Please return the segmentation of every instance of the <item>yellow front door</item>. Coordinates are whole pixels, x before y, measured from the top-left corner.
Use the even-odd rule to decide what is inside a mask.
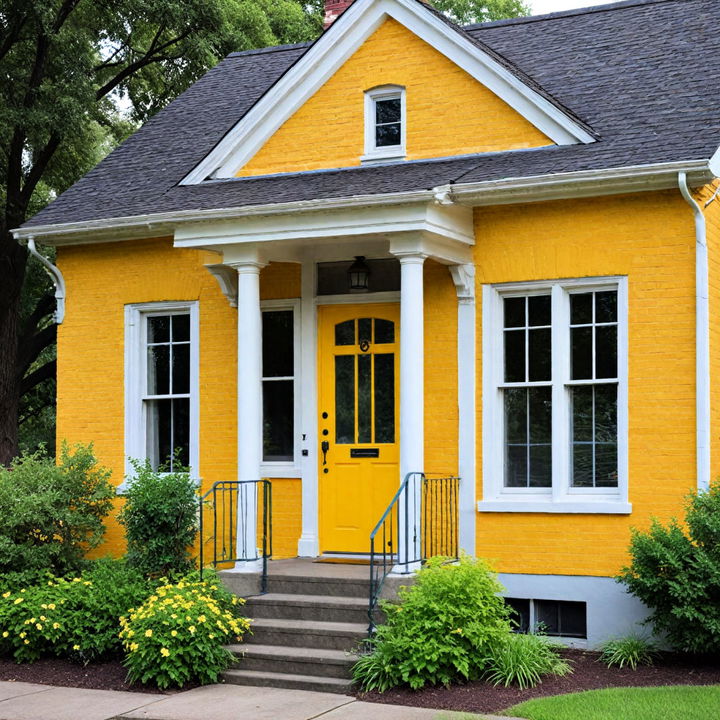
[[[399,380],[399,308],[398,304],[326,305],[320,307],[318,340],[320,475],[320,543],[322,552],[369,553],[369,535],[399,486],[399,438],[398,415]]]

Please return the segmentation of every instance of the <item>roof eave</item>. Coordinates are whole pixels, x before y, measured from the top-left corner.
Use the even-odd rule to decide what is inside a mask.
[[[25,240],[32,237],[54,246],[120,241],[152,237],[171,236],[179,225],[263,215],[278,215],[359,207],[435,202],[480,206],[523,203],[672,189],[676,189],[678,172],[686,172],[690,186],[698,187],[708,183],[718,176],[713,170],[714,161],[708,159],[682,161],[602,169],[442,185],[428,190],[310,200],[203,210],[187,210],[78,222],[20,227],[12,231],[16,239]]]

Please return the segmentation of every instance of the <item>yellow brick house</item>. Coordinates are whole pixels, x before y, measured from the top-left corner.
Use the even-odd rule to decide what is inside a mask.
[[[58,439],[92,443],[120,486],[131,469],[127,458],[148,458],[158,466],[176,449],[206,490],[219,481],[268,479],[272,487],[273,557],[363,557],[369,552],[369,535],[408,474],[458,480],[444,511],[456,515],[458,548],[490,560],[527,624],[542,620],[553,633],[583,647],[633,629],[646,611],[612,579],[625,562],[631,528],[679,515],[685,495],[705,489],[720,469],[720,200],[714,199],[720,168],[720,87],[712,66],[698,60],[716,50],[720,8],[715,0],[642,0],[459,28],[420,0],[328,1],[328,28],[315,43],[233,53],[16,233],[19,238],[57,248],[58,322]],[[257,495],[251,495],[238,536],[238,571],[256,571]],[[415,564],[421,532],[439,531],[421,520],[411,540],[398,541],[392,558],[399,572]],[[415,496],[401,532],[418,519],[425,501]],[[122,551],[122,535],[114,525],[107,538],[113,551]]]

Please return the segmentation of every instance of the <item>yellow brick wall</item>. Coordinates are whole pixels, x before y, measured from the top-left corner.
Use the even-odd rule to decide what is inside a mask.
[[[122,482],[124,469],[124,304],[166,301],[199,301],[200,321],[200,439],[200,470],[203,492],[218,480],[235,478],[237,453],[236,394],[237,311],[229,306],[217,283],[203,266],[215,257],[208,253],[173,248],[171,239],[161,238],[151,240],[62,248],[58,250],[58,262],[68,286],[66,317],[58,332],[58,398],[57,441],[92,443],[101,462],[112,470],[114,485]],[[276,538],[278,554],[285,556],[295,553],[300,530],[299,480],[273,480],[275,512],[285,526]],[[298,265],[272,264],[261,272],[261,298],[298,297],[300,272]],[[95,554],[121,554],[124,549],[123,533],[112,516],[105,541]]]
[[[406,87],[407,129],[407,159],[417,159],[551,145],[552,141],[544,135],[493,93],[395,20],[389,18],[305,104],[290,117],[238,174],[247,175],[357,166],[364,151],[364,92],[380,85],[392,84]]]
[[[479,513],[477,517],[477,554],[492,560],[501,572],[594,575],[614,575],[625,561],[631,527],[647,528],[652,515],[664,520],[680,514],[684,496],[696,487],[695,461],[694,232],[692,213],[677,191],[480,209],[475,210],[478,298],[483,283],[627,274],[629,294],[629,498],[633,505],[632,516]],[[478,402],[478,497],[482,497],[482,406]],[[482,357],[481,302],[478,306],[478,358]],[[478,364],[477,386],[482,393],[482,364]],[[717,290],[717,271],[713,281]]]
[[[425,471],[429,474],[456,475],[458,471],[458,415],[457,392],[457,295],[448,267],[429,260],[424,267],[425,337]]]

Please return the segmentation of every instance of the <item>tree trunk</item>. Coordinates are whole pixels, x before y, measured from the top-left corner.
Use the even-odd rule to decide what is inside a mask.
[[[18,453],[18,417],[22,378],[18,376],[18,353],[21,315],[20,308],[21,295],[27,261],[27,251],[14,240],[7,230],[0,239],[0,465],[8,465]]]

